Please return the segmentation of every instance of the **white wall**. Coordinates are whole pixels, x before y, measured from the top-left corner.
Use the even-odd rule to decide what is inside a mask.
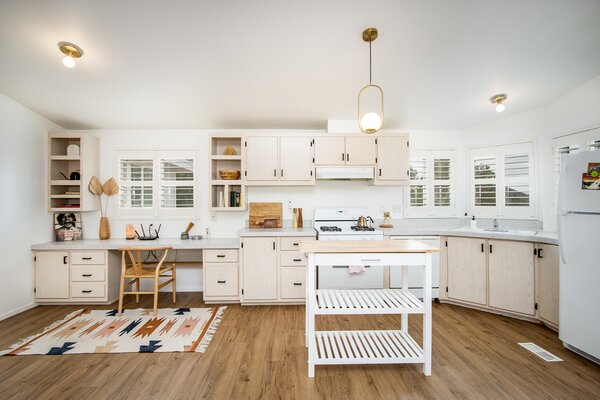
[[[33,258],[30,249],[30,244],[52,240],[52,216],[47,210],[47,132],[64,130],[0,93],[0,180],[4,187],[1,202],[3,228],[0,232],[0,252],[2,259],[0,266],[0,274],[3,280],[0,292],[0,320],[8,317],[33,306],[33,291],[34,287]]]

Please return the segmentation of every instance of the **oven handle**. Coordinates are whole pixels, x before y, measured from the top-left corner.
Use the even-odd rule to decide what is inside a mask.
[[[332,268],[349,268],[349,266],[347,265],[332,265]],[[371,268],[371,266],[367,265],[363,267],[367,268]]]

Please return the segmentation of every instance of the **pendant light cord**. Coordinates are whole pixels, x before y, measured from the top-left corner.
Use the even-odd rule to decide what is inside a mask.
[[[369,82],[371,85],[372,81],[372,60],[371,49],[372,41],[373,40],[369,41]]]

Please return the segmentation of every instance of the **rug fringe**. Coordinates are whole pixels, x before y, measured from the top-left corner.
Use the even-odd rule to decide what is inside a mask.
[[[210,343],[218,327],[222,320],[222,315],[227,307],[228,306],[222,306],[218,308],[218,309],[214,319],[213,319],[200,343],[194,352],[204,353],[206,349]]]
[[[26,338],[22,339],[18,342],[12,345],[7,349],[0,352],[0,357],[15,350],[31,341],[32,341],[40,337],[64,323],[68,320],[71,319],[85,311],[85,309],[81,309],[70,313],[61,320],[56,321],[49,326],[45,327],[42,332],[37,333]]]

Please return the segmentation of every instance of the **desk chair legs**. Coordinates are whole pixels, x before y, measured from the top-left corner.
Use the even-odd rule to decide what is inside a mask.
[[[172,280],[173,278],[172,287],[172,291],[173,303],[176,303],[176,267],[177,266],[173,265],[172,274]]]

